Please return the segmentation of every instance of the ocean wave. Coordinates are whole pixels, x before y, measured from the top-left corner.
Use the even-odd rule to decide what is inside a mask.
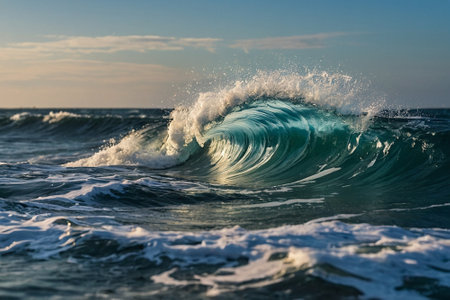
[[[432,292],[425,288],[415,290],[407,283],[415,278],[421,278],[434,282],[433,287],[449,288],[450,284],[448,273],[450,269],[450,231],[443,229],[404,229],[393,226],[377,226],[365,224],[350,224],[339,221],[314,221],[299,225],[289,225],[262,230],[246,230],[240,227],[198,232],[152,231],[140,227],[121,225],[110,219],[104,219],[99,226],[86,226],[90,217],[36,215],[31,218],[16,212],[1,211],[0,216],[0,230],[2,234],[0,245],[0,254],[28,255],[35,259],[49,259],[53,257],[69,257],[71,261],[107,261],[115,263],[132,258],[136,259],[143,258],[156,264],[157,273],[150,278],[153,283],[170,286],[205,286],[207,296],[215,296],[241,290],[273,286],[282,281],[297,276],[316,277],[335,284],[353,287],[367,298],[392,298],[406,297],[419,298]],[[105,254],[97,253],[93,259],[85,246],[94,241],[105,241],[105,246],[114,250],[103,249]],[[197,273],[192,266],[210,266]],[[109,239],[116,243],[106,243]]]
[[[20,112],[22,113],[17,113],[13,115],[9,118],[12,121],[17,122],[23,120],[32,115],[28,112]]]
[[[16,122],[22,122],[28,119],[34,119],[38,118],[42,120],[43,122],[52,123],[56,123],[61,121],[64,119],[68,118],[72,118],[89,117],[88,115],[81,115],[65,111],[62,111],[56,112],[51,111],[46,114],[35,113],[29,112],[25,112],[17,113],[9,117],[10,120]]]
[[[43,121],[46,122],[51,123],[55,123],[59,122],[64,119],[69,118],[79,118],[83,116],[81,115],[64,111],[55,112],[51,111],[48,114],[43,117]]]
[[[36,136],[43,138],[57,139],[61,138],[65,140],[70,139],[76,140],[79,139],[87,140],[98,143],[103,143],[112,139],[121,138],[132,130],[139,130],[143,128],[153,128],[161,126],[166,127],[169,120],[161,118],[161,111],[163,116],[170,114],[160,110],[145,110],[141,113],[137,114],[127,110],[110,113],[103,111],[99,114],[94,110],[58,111],[53,111],[45,109],[35,109],[23,112],[11,113],[7,112],[0,116],[0,132],[7,136],[15,136],[28,137],[32,138]]]
[[[177,152],[195,139],[201,146],[204,142],[203,135],[205,127],[229,114],[234,108],[263,99],[277,99],[295,103],[309,103],[324,108],[330,108],[343,113],[351,113],[355,114],[366,113],[370,116],[374,114],[382,108],[384,103],[383,99],[370,97],[366,93],[361,83],[347,75],[336,73],[332,74],[325,72],[312,72],[304,75],[279,71],[277,72],[261,72],[247,80],[237,81],[232,85],[218,91],[200,93],[195,103],[189,107],[180,107],[171,112],[172,120],[169,126],[169,134],[167,144],[168,153]]]
[[[364,94],[357,82],[342,74],[314,73],[305,75],[276,73],[259,73],[247,81],[240,81],[229,87],[216,92],[201,93],[195,103],[189,107],[175,109],[171,114],[171,120],[167,127],[159,127],[157,135],[145,128],[132,131],[118,142],[107,145],[93,155],[64,165],[70,167],[89,167],[119,165],[135,165],[161,169],[171,168],[177,170],[180,176],[204,182],[248,187],[252,186],[301,185],[317,182],[351,184],[354,180],[357,185],[383,182],[384,186],[391,188],[396,184],[414,181],[419,186],[430,179],[431,173],[420,171],[434,166],[439,169],[444,168],[446,154],[442,144],[449,133],[436,131],[431,126],[432,118],[420,120],[420,124],[411,123],[411,118],[406,119],[378,117],[377,113],[384,105],[379,99],[364,99]]]
[[[263,100],[275,100],[293,104],[305,104],[318,106],[324,109],[331,109],[344,113],[365,113],[371,116],[376,112],[381,104],[379,99],[369,101],[364,97],[360,83],[346,75],[321,72],[309,73],[305,75],[281,72],[261,72],[246,81],[237,81],[229,87],[214,92],[200,93],[196,102],[189,107],[180,107],[171,112],[171,118],[164,141],[159,149],[148,148],[144,145],[137,150],[134,143],[140,143],[142,134],[133,132],[126,137],[120,147],[113,145],[107,154],[104,148],[90,159],[84,159],[70,164],[70,166],[92,166],[122,164],[140,164],[155,165],[154,160],[162,160],[164,156],[171,157],[172,164],[163,164],[167,167],[179,164],[187,160],[197,149],[202,147],[210,138],[211,134],[210,129],[221,123],[225,117],[236,111],[244,110],[253,103]],[[297,116],[298,111],[292,111],[289,119],[302,118],[301,114]],[[148,160],[141,159],[145,152],[148,156]],[[278,120],[279,125],[283,126],[283,120]],[[275,118],[280,117],[274,114]],[[125,145],[129,143],[129,148]]]

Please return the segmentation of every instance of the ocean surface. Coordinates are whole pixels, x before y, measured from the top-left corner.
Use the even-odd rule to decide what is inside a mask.
[[[0,113],[0,299],[7,299],[149,299],[194,299],[203,298],[232,299],[354,298],[407,299],[450,299],[450,109],[399,110],[386,107],[383,100],[366,93],[364,87],[346,75],[322,73],[299,74],[261,73],[200,94],[191,104],[172,109],[4,109]]]

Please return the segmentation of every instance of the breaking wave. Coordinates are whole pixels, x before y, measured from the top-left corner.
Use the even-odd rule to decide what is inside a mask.
[[[164,128],[145,128],[132,132],[119,141],[109,145],[91,156],[65,165],[69,167],[111,165],[142,165],[157,169],[174,168],[182,176],[214,183],[247,186],[258,186],[288,184],[302,184],[319,180],[326,176],[328,182],[339,180],[384,180],[390,185],[388,173],[402,171],[396,180],[416,180],[420,182],[429,178],[430,172],[416,172],[421,168],[433,165],[440,160],[443,151],[434,147],[435,134],[443,137],[449,133],[432,132],[409,123],[400,117],[390,118],[382,117],[380,112],[383,107],[383,100],[368,97],[359,83],[348,76],[339,74],[317,73],[302,75],[277,73],[261,73],[246,81],[238,81],[231,86],[215,92],[201,93],[195,103],[189,107],[180,107],[172,111],[170,123]]]

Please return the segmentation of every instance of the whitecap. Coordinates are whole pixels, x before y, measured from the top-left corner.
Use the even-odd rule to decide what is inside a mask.
[[[56,123],[66,118],[78,118],[83,116],[76,114],[64,111],[55,112],[51,111],[46,115],[44,116],[43,121],[45,122],[52,123]]]

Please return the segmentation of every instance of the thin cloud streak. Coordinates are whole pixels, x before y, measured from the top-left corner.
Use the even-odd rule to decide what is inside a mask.
[[[347,35],[350,33],[337,32],[332,33],[323,33],[308,35],[301,35],[281,37],[270,37],[258,39],[250,39],[238,40],[225,44],[221,38],[182,38],[153,35],[100,36],[96,37],[80,36],[46,35],[47,41],[10,43],[4,47],[0,47],[0,61],[11,60],[42,59],[55,57],[73,57],[92,54],[108,54],[126,51],[145,53],[151,51],[179,51],[189,48],[201,49],[213,52],[220,46],[238,49],[242,49],[246,52],[256,49],[259,50],[282,49],[307,49],[322,48],[326,46],[326,41],[332,38]]]
[[[113,53],[123,51],[142,52],[153,51],[157,50],[162,51],[179,51],[188,48],[198,48],[213,52],[217,44],[222,39],[212,38],[184,38],[166,37],[154,35],[130,35],[128,36],[103,36],[97,37],[75,36],[46,36],[46,38],[55,40],[40,42],[25,42],[8,44],[7,47],[0,48],[0,59],[8,59],[17,57],[19,59],[36,57],[34,56],[38,55],[42,57],[60,54],[83,54],[106,53]]]
[[[252,39],[238,40],[233,43],[228,47],[242,49],[246,52],[248,52],[251,50],[260,50],[283,49],[298,49],[296,50],[307,49],[321,48],[325,47],[325,41],[329,39],[341,36],[348,35],[348,33],[338,32],[332,33],[322,33],[310,35],[303,35],[280,37],[272,37],[257,39]]]

